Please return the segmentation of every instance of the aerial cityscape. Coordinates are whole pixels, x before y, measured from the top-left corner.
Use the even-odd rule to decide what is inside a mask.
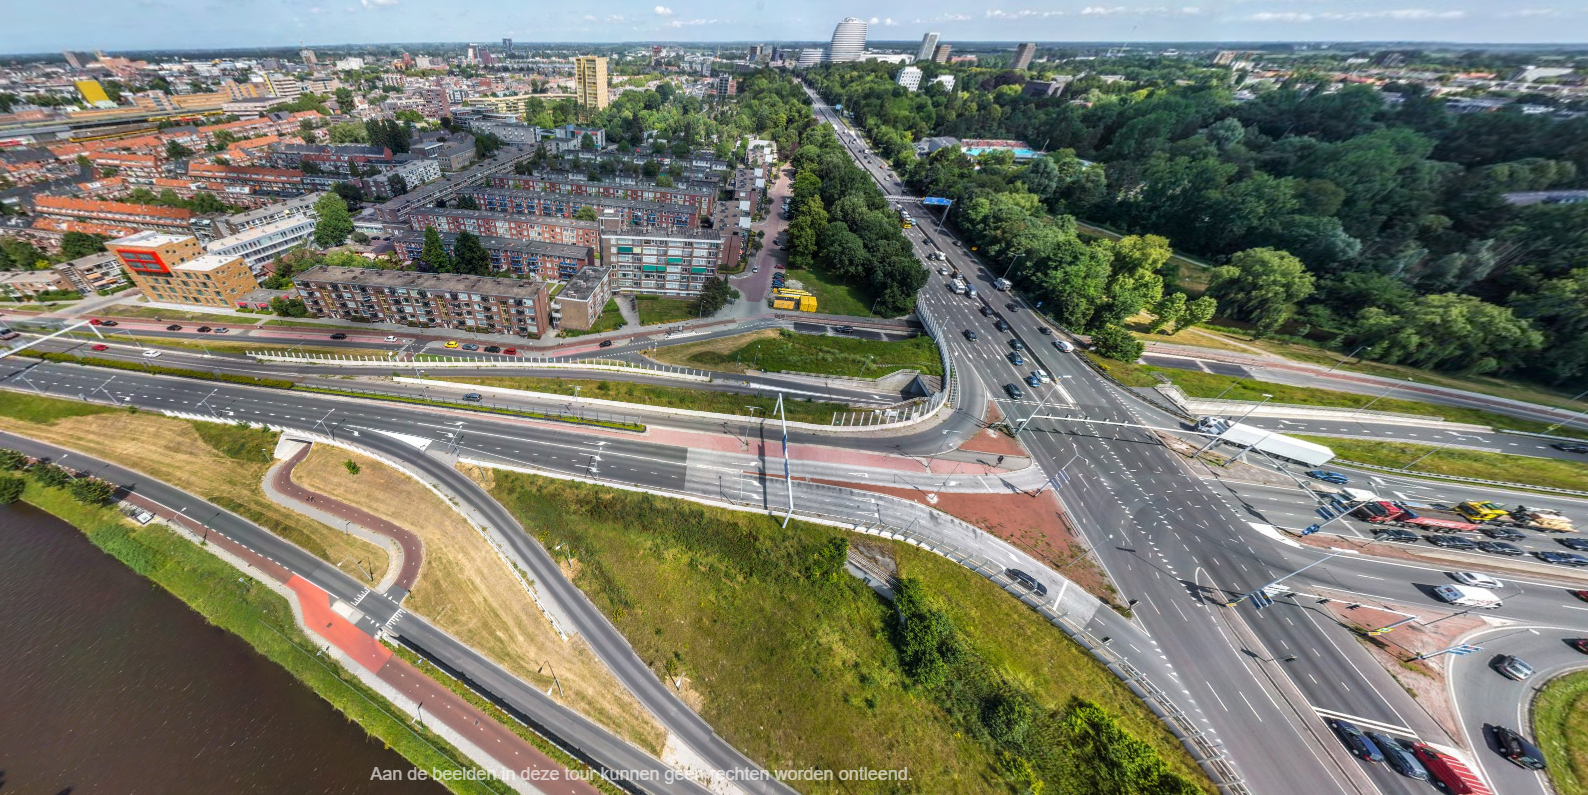
[[[1246,2],[1225,6],[890,7],[641,5],[523,9],[481,0],[249,4],[91,3],[8,8],[0,55],[0,625],[0,786],[19,793],[324,793],[1210,795],[1588,795],[1588,45],[1583,7]]]

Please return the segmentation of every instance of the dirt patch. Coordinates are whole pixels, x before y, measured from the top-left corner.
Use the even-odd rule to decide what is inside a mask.
[[[487,468],[471,464],[458,463],[455,468],[479,485],[488,490],[494,486],[495,480],[494,472]]]
[[[652,753],[659,753],[666,733],[593,654],[581,637],[563,642],[510,568],[490,544],[445,501],[411,477],[376,460],[338,448],[316,445],[294,472],[294,480],[306,488],[332,496],[415,532],[423,541],[426,559],[420,578],[403,606],[434,623],[540,689],[560,686],[564,703]],[[358,465],[358,475],[351,474],[343,463],[350,459]]]
[[[1172,434],[1163,432],[1154,432],[1167,447],[1181,455],[1194,474],[1205,477],[1278,486],[1292,486],[1296,482],[1280,473],[1241,462],[1236,462],[1218,453],[1209,451],[1196,458],[1191,458],[1200,447]]]
[[[1034,497],[1026,494],[936,493],[937,503],[931,503],[925,491],[847,482],[841,483],[812,479],[817,482],[887,494],[931,506],[1013,544],[1045,563],[1100,599],[1117,606],[1117,594],[1114,587],[1091,556],[1085,553],[1085,546],[1071,528],[1052,492],[1048,491]]]
[[[996,427],[1004,420],[994,403],[988,402],[986,426],[968,439],[957,449],[965,451],[985,453],[997,455],[1016,455],[1029,457],[1029,453],[1016,438],[1011,437]]]
[[[729,354],[754,341],[779,337],[779,329],[764,329],[744,334],[728,336],[705,341],[655,348],[645,351],[646,356],[659,362],[672,365],[725,372],[744,373],[749,367],[748,363],[718,362],[707,365],[697,361],[691,361],[691,357],[701,353]]]

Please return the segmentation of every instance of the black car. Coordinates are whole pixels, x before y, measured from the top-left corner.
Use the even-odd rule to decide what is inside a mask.
[[[1014,302],[1006,302],[1006,307],[1009,311],[1014,312],[1019,310],[1019,305]]]
[[[111,320],[104,320],[98,325],[105,326],[109,326],[111,327],[120,325],[117,321]]]
[[[974,341],[978,339],[978,336],[974,330],[967,329],[963,332],[966,339],[970,341]]]
[[[486,346],[483,350],[487,353],[501,353],[501,348],[495,345]]]
[[[1421,540],[1417,534],[1412,532],[1396,528],[1381,528],[1375,530],[1375,534],[1378,540],[1395,543],[1407,543],[1414,544]]]
[[[1472,541],[1459,536],[1439,534],[1432,534],[1423,536],[1430,544],[1444,548],[1463,550],[1471,550],[1476,548],[1476,544]]]
[[[1023,398],[1023,392],[1016,384],[1011,383],[1005,385],[1004,389],[1011,399],[1019,400]]]
[[[614,344],[612,340],[608,339],[601,341],[598,347],[605,348],[610,347]]]
[[[1053,332],[1049,327],[1043,326],[1038,328],[1039,333],[1043,335],[1051,335]]]
[[[335,340],[344,340],[348,337],[346,333],[337,332],[330,335],[330,339]]]
[[[1352,755],[1367,761],[1378,762],[1384,761],[1383,755],[1374,742],[1353,724],[1347,721],[1336,719],[1331,719],[1326,722]]]
[[[1428,780],[1428,772],[1418,760],[1397,740],[1381,732],[1366,732],[1367,736],[1374,742],[1381,752],[1387,765],[1403,776],[1424,781]]]
[[[207,326],[200,326],[195,330],[199,333],[208,333],[212,331],[212,328]]]
[[[1555,443],[1550,446],[1553,448],[1565,452],[1580,454],[1588,454],[1588,444],[1569,442]]]
[[[1483,527],[1480,531],[1490,538],[1508,541],[1523,540],[1527,538],[1526,534],[1520,532],[1512,528],[1496,527]]]
[[[990,306],[983,305],[979,310],[984,317],[992,317],[995,313]]]
[[[1006,321],[1001,318],[996,320],[994,325],[997,330],[1001,332],[1007,332],[1011,329]]]
[[[855,331],[854,327],[846,325],[838,326],[833,329],[836,333],[843,334],[853,334]]]
[[[1012,364],[1016,366],[1023,366],[1025,362],[1024,358],[1019,351],[1012,351],[1006,356]]]
[[[1026,349],[1022,341],[1018,339],[1012,339],[1008,342],[1011,348],[1016,351],[1022,351]]]
[[[1560,544],[1572,550],[1582,552],[1588,552],[1588,539],[1570,538],[1561,538],[1555,540]]]
[[[1522,556],[1526,554],[1525,550],[1507,542],[1486,541],[1476,543],[1476,548],[1483,552],[1505,556]]]
[[[166,327],[166,331],[178,331],[182,330],[183,326],[176,324],[171,324]]]
[[[1538,748],[1518,733],[1503,726],[1494,726],[1492,730],[1495,745],[1502,756],[1520,767],[1533,770],[1542,770],[1546,767],[1543,754]]]
[[[1588,567],[1588,557],[1572,553],[1563,553],[1551,551],[1538,551],[1533,553],[1538,558],[1547,563],[1577,567]]]
[[[1035,593],[1040,596],[1045,596],[1047,592],[1047,587],[1030,575],[1018,569],[1008,568],[1004,573],[1017,585]]]

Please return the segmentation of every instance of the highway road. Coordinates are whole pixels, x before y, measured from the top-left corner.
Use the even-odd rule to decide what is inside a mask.
[[[1322,551],[1287,547],[1258,532],[1238,499],[1226,486],[1197,477],[1155,440],[1137,431],[1055,419],[1038,419],[1025,439],[1040,465],[1063,481],[1059,494],[1124,596],[1141,600],[1135,615],[1175,668],[1197,712],[1230,751],[1253,791],[1291,792],[1297,781],[1309,781],[1317,792],[1421,792],[1427,790],[1379,766],[1365,766],[1344,754],[1322,725],[1323,716],[1344,716],[1366,725],[1446,745],[1454,744],[1350,635],[1302,605],[1283,605],[1259,614],[1247,606],[1229,609],[1210,606],[1324,557]],[[979,308],[989,306],[1008,322],[1043,368],[1063,378],[1065,408],[1043,414],[1174,427],[1175,421],[1101,380],[1073,357],[1041,344],[1040,322],[1029,311],[1008,309],[1003,302],[1015,300],[992,289],[993,277],[942,229],[932,232],[931,245],[919,228],[908,233],[918,245],[944,251],[950,266],[967,274],[983,295],[979,303],[948,294],[939,275],[923,291],[922,302],[951,327],[972,329],[1000,355],[1010,336],[997,333]],[[959,368],[966,381],[984,378],[1004,415],[1018,418],[1033,413],[1028,401],[1005,401],[996,388],[1012,373],[982,352],[969,354],[978,365]],[[1292,581],[1300,588],[1384,566],[1370,559],[1338,558]],[[860,152],[857,158],[890,194],[904,195],[903,187],[873,159]],[[1401,596],[1410,599],[1414,582],[1444,582],[1441,572],[1399,572]],[[1563,615],[1558,600],[1543,596],[1515,607],[1525,614]],[[852,153],[863,146],[854,137],[842,136]],[[823,120],[843,124],[818,102]],[[1274,666],[1263,662],[1291,655],[1295,660]]]

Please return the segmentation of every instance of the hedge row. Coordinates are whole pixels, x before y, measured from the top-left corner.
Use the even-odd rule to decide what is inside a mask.
[[[73,363],[121,370],[142,372],[281,389],[293,389],[296,384],[290,380],[222,373],[188,368],[172,367],[139,362],[52,352],[28,354],[47,361]]]

